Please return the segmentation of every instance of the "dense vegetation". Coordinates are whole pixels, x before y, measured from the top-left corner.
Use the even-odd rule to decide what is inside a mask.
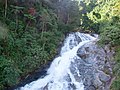
[[[9,0],[5,2],[4,0],[0,2],[0,21],[3,23],[0,23],[0,89],[14,85],[20,82],[21,78],[25,78],[27,76],[29,72],[33,72],[35,69],[40,67],[40,66],[45,64],[54,57],[57,52],[57,48],[59,44],[63,39],[64,38],[64,34],[76,27],[79,23],[79,20],[76,20],[76,15],[80,15],[76,13],[68,17],[73,21],[68,21],[66,16],[70,13],[68,9],[67,12],[65,16],[64,14],[66,13],[60,13],[63,12],[64,11],[59,11],[57,15],[57,10],[65,10],[64,8],[62,9],[58,9],[54,7],[50,7],[49,4],[53,4],[51,5],[54,6],[54,1],[49,2],[39,1],[38,2],[33,0],[20,1]],[[75,2],[69,2],[69,4],[66,8],[71,7],[70,5],[75,4],[76,7],[72,8],[72,9],[76,8],[77,3]],[[55,3],[59,4],[60,3],[56,2]],[[71,25],[74,24],[76,25]]]
[[[77,0],[0,0],[0,22],[1,20],[0,27],[0,89],[14,85],[18,83],[24,78],[31,72],[45,64],[53,58],[57,52],[57,48],[60,43],[64,38],[65,33],[67,33],[73,31],[79,31],[92,33],[96,33],[100,34],[100,44],[104,45],[109,44],[116,52],[115,59],[117,63],[115,69],[115,76],[116,78],[112,85],[111,90],[120,90],[120,76],[119,72],[120,64],[120,0],[85,0],[81,1]]]

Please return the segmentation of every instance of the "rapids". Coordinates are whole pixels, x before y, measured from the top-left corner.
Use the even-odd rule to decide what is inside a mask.
[[[96,90],[95,87],[90,85],[86,86],[84,85],[87,84],[87,83],[89,84],[94,81],[95,81],[95,84],[101,84],[101,82],[99,79],[95,78],[91,80],[91,78],[89,79],[85,78],[88,76],[84,73],[89,72],[90,75],[88,77],[93,76],[94,78],[94,74],[96,75],[95,77],[99,75],[99,74],[103,75],[102,79],[103,78],[109,81],[110,77],[102,74],[98,72],[97,74],[96,71],[100,71],[95,67],[99,66],[97,63],[97,59],[99,62],[98,56],[100,55],[95,53],[98,53],[93,50],[97,48],[97,46],[92,46],[96,41],[98,41],[98,37],[97,35],[91,36],[92,35],[76,32],[76,33],[72,33],[67,36],[61,49],[60,55],[56,58],[55,58],[47,71],[47,75],[42,78],[40,78],[37,80],[25,85],[26,86],[21,87],[18,89],[15,90]],[[87,54],[83,54],[90,50],[90,48],[89,46],[93,47],[91,48],[92,54],[90,51],[89,56]],[[87,45],[85,49],[86,49],[86,52],[81,49],[82,48],[86,46],[84,45]],[[104,51],[103,50],[99,50],[100,54],[103,53],[104,55]],[[87,60],[87,58],[92,60],[91,61]],[[83,69],[81,68],[85,68],[88,67],[87,69]],[[89,80],[89,81],[86,82],[86,80]],[[89,87],[89,89],[86,88]],[[85,77],[83,76],[86,75]],[[92,57],[89,57],[90,56]],[[103,63],[104,65],[104,62]]]

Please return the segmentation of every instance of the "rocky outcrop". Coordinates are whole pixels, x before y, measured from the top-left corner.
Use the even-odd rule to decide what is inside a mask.
[[[105,46],[105,48],[100,47],[95,43],[97,42],[92,42],[88,44],[86,44],[78,49],[77,54],[77,56],[75,62],[72,62],[71,65],[72,66],[71,69],[70,69],[72,73],[73,73],[76,80],[80,81],[80,79],[82,79],[84,86],[85,90],[109,90],[112,79],[113,78],[112,75],[113,74],[112,69],[114,64],[112,60],[113,58],[113,54],[114,54],[112,50],[111,52],[108,46]],[[76,71],[76,67],[78,68],[80,76],[79,77]]]

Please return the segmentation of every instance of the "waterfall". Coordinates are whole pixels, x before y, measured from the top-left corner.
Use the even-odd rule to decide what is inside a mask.
[[[21,87],[18,89],[16,90],[85,90],[85,87],[83,83],[84,80],[82,74],[81,75],[82,69],[80,69],[80,66],[84,64],[82,64],[78,63],[83,61],[84,53],[82,57],[80,57],[78,53],[79,49],[83,47],[85,45],[91,43],[95,43],[93,42],[97,41],[97,37],[91,36],[92,35],[76,32],[76,33],[72,33],[67,36],[65,40],[62,48],[61,49],[60,55],[56,58],[54,59],[50,67],[47,71],[47,75],[42,78],[37,79],[39,80],[34,81],[29,84],[27,84],[23,87]],[[85,64],[88,65],[90,64]],[[91,88],[90,90],[92,90]]]

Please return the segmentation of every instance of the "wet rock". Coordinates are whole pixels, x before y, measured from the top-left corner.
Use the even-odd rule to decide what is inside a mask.
[[[92,86],[89,86],[87,90],[96,90],[95,86],[91,85]]]
[[[71,83],[69,86],[71,90],[71,88],[74,90],[76,90],[76,86],[75,85]]]
[[[108,82],[106,81],[110,80],[110,76],[106,74],[102,71],[100,71],[99,74],[99,79],[103,82]]]
[[[76,41],[79,43],[82,41],[80,37],[77,35],[75,35]]]
[[[85,59],[90,55],[87,54],[77,54],[81,59]]]
[[[71,78],[70,78],[69,74],[65,77],[64,78],[65,80],[69,82],[71,82]]]
[[[99,78],[98,75],[94,75],[94,86],[97,87],[101,86],[102,84],[102,83]]]
[[[107,54],[111,52],[110,51],[109,48],[105,47],[107,51],[104,51],[106,50],[102,48],[97,46],[95,43],[89,43],[91,44],[86,44],[77,50],[77,56],[80,58],[76,58],[75,62],[70,65],[74,66],[71,68],[71,72],[73,72],[75,76],[75,79],[82,80],[79,78],[82,78],[83,83],[85,87],[84,86],[85,90],[105,90],[106,82],[107,84],[109,80],[110,81],[112,74],[111,60],[110,60],[112,56],[112,54]],[[77,76],[77,73],[75,73],[75,69],[77,68],[79,69],[79,73],[81,76],[82,77]]]
[[[93,77],[89,75],[87,77],[83,77],[85,78],[84,83],[85,86],[89,86],[93,84]]]
[[[89,47],[85,47],[85,51],[88,52],[89,52]]]
[[[81,59],[85,59],[89,57],[89,56],[88,52],[87,54],[85,48],[82,50],[80,47],[77,52],[77,54]]]

